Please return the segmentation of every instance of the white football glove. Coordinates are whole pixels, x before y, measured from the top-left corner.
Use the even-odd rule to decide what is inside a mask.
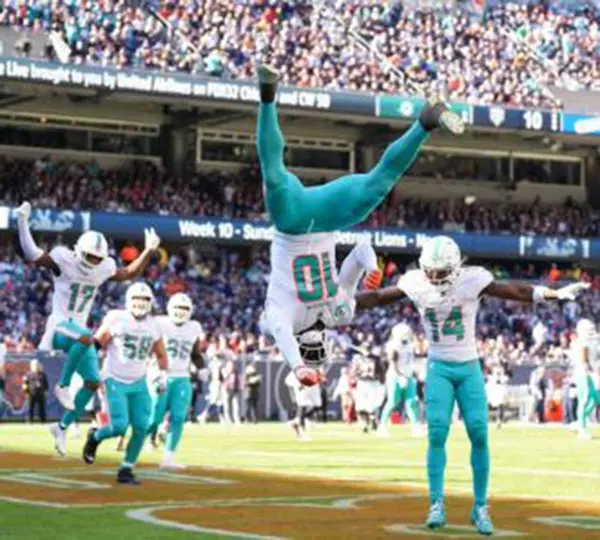
[[[145,249],[155,251],[160,245],[160,237],[156,234],[155,229],[152,227],[144,229],[145,243]]]
[[[590,287],[589,283],[578,282],[561,288],[556,290],[556,295],[559,300],[566,300],[571,301],[575,301],[580,292],[589,288]]]
[[[167,388],[167,375],[165,371],[160,371],[158,375],[155,380],[155,383],[157,387],[159,393],[161,394],[165,392]]]
[[[29,202],[25,201],[16,209],[17,215],[17,219],[27,222],[29,219],[31,211],[31,205]]]

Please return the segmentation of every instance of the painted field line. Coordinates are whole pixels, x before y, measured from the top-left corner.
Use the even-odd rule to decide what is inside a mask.
[[[231,531],[220,529],[203,527],[190,524],[186,524],[158,518],[151,514],[156,511],[171,508],[171,505],[161,507],[146,508],[134,510],[130,510],[125,513],[126,517],[155,526],[170,528],[191,532],[220,535],[221,536],[239,539],[270,540],[285,540],[284,537],[267,536]]]
[[[54,508],[67,509],[73,506],[69,504],[58,503],[46,501],[38,501],[19,498],[6,496],[0,496],[0,501],[2,501],[20,504],[37,507]]]
[[[308,458],[314,459],[314,461],[320,462],[349,463],[371,465],[408,466],[425,467],[425,461],[416,461],[396,460],[353,457],[347,457],[343,455],[333,455],[323,456],[315,454],[299,454],[291,452],[287,452],[253,451],[250,450],[246,451],[237,451],[232,453],[235,455],[245,455],[251,457],[261,457],[270,458],[274,457],[289,458],[293,458],[299,461],[304,461]],[[548,469],[531,469],[514,467],[492,466],[492,470],[514,474],[520,474],[534,476],[545,476],[590,479],[600,479],[600,473],[594,473],[575,471]],[[446,470],[463,470],[470,471],[470,465],[451,465],[446,467]]]

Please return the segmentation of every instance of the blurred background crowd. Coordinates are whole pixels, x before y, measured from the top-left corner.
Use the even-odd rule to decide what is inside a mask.
[[[471,2],[401,2],[397,0],[326,0],[318,3],[306,0],[145,0],[6,0],[0,4],[0,24],[18,31],[52,32],[64,42],[71,63],[197,73],[211,76],[238,79],[253,78],[257,63],[266,60],[281,70],[284,84],[307,87],[407,94],[406,77],[419,83],[429,92],[445,88],[451,99],[484,104],[499,103],[516,106],[554,107],[541,85],[557,85],[571,89],[600,90],[600,16],[593,3],[538,0]],[[33,54],[22,42],[17,52],[24,56]],[[457,10],[456,3],[471,8]]]
[[[168,176],[150,163],[140,161],[119,170],[102,170],[95,161],[82,164],[56,162],[48,158],[33,160],[7,160],[0,157],[0,198],[6,204],[18,205],[23,200],[29,200],[35,207],[62,208],[77,210],[97,210],[113,212],[144,211],[161,215],[212,216],[258,220],[266,220],[260,173],[258,167],[250,167],[236,173],[200,172],[187,179]],[[525,207],[512,202],[504,204],[487,204],[468,198],[453,200],[444,199],[436,200],[401,199],[394,194],[366,220],[365,225],[376,227],[402,227],[459,232],[504,233],[531,235],[538,234],[561,236],[597,237],[600,233],[600,217],[587,206],[567,200],[560,206],[542,205],[539,201]],[[419,174],[421,170],[413,168],[411,174]]]
[[[192,246],[161,249],[160,255],[147,270],[145,278],[155,291],[159,310],[164,310],[167,298],[177,292],[188,292],[195,304],[194,317],[201,322],[206,334],[204,348],[210,358],[222,353],[232,357],[256,353],[268,358],[279,358],[279,353],[259,334],[258,319],[263,305],[270,266],[266,249],[243,249],[229,248],[203,252]],[[482,357],[507,359],[513,364],[562,361],[566,359],[574,325],[581,315],[600,318],[600,277],[584,272],[578,267],[564,268],[514,264],[510,267],[494,266],[489,268],[498,279],[521,279],[552,284],[565,279],[580,279],[593,282],[592,290],[586,293],[580,305],[572,303],[530,306],[493,299],[484,299],[478,316],[477,330]],[[4,335],[8,350],[31,351],[41,336],[50,306],[51,280],[47,272],[25,264],[10,243],[0,249],[0,293],[4,301],[0,304],[0,335]],[[403,318],[415,329],[415,350],[425,356],[427,347],[418,314],[410,302],[406,301],[397,305],[358,313],[352,326],[334,331],[330,335],[334,342],[334,361],[347,361],[351,355],[351,345],[364,347],[377,353],[388,338],[391,327]],[[92,311],[91,324],[96,327],[107,310],[122,306],[125,285],[110,282],[101,288]],[[394,283],[402,272],[415,266],[414,261],[380,257],[387,285]],[[111,254],[122,264],[129,262],[139,253],[135,246],[127,244],[111,247]],[[41,244],[50,249],[51,244]]]

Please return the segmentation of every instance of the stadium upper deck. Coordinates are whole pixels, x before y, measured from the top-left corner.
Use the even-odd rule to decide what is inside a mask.
[[[407,83],[393,74],[398,69],[430,92],[445,86],[451,100],[515,106],[554,107],[540,85],[554,85],[585,90],[600,90],[600,15],[591,2],[489,1],[483,14],[454,7],[450,9],[404,8],[409,2],[370,0],[331,0],[323,2],[256,0],[197,0],[132,2],[124,0],[76,1],[9,0],[0,7],[0,23],[17,29],[59,33],[70,49],[71,63],[201,73],[232,79],[246,79],[254,76],[257,61],[268,61],[282,70],[283,83],[291,86],[409,94]],[[20,55],[43,53],[24,50],[21,42]],[[334,11],[321,12],[323,4]]]

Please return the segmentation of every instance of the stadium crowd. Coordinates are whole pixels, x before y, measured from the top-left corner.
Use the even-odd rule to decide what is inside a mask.
[[[0,23],[22,30],[58,31],[70,48],[72,63],[201,73],[225,78],[252,78],[258,61],[269,61],[281,70],[284,84],[349,90],[409,94],[404,77],[392,74],[399,71],[431,93],[445,87],[450,98],[475,103],[538,106],[554,106],[539,83],[581,89],[600,90],[600,16],[589,3],[552,1],[489,1],[483,14],[457,9],[452,2],[421,3],[440,7],[433,12],[415,2],[368,0],[332,0],[321,2],[298,0],[148,0],[145,5],[154,7],[155,16],[127,0],[7,0],[0,5]],[[322,12],[321,4],[329,6],[330,11]],[[462,2],[474,6],[481,2]]]
[[[15,160],[9,161],[0,158],[0,198],[7,204],[16,206],[23,200],[29,200],[34,206],[78,210],[88,209],[114,212],[143,211],[166,215],[213,216],[256,220],[267,220],[264,208],[260,173],[257,168],[248,168],[238,173],[230,174],[219,172],[199,173],[188,179],[168,177],[150,163],[139,162],[120,170],[103,170],[93,161],[85,164],[57,163],[49,159],[40,159],[36,161]],[[400,199],[393,195],[367,219],[365,225],[489,233],[568,235],[584,237],[597,237],[600,233],[600,219],[590,208],[567,201],[562,206],[544,207],[539,204],[520,206],[514,203],[503,205],[488,205],[467,200],[430,200]]]
[[[257,322],[264,302],[269,266],[267,250],[224,250],[207,254],[189,246],[167,253],[163,248],[160,255],[147,270],[145,279],[153,287],[160,310],[164,308],[168,297],[177,292],[188,292],[195,302],[195,317],[202,323],[206,336],[205,347],[210,357],[220,351],[233,355],[258,352],[274,358],[277,354],[260,335]],[[510,354],[514,363],[526,363],[537,350],[546,359],[554,357],[566,348],[574,324],[581,313],[600,319],[600,276],[593,277],[576,267],[565,271],[554,267],[541,270],[532,265],[526,268],[516,266],[509,271],[501,267],[490,268],[498,279],[510,278],[529,279],[551,283],[566,279],[580,279],[593,282],[593,290],[585,294],[581,307],[573,303],[540,305],[535,308],[494,299],[483,299],[478,318],[478,329],[483,354]],[[6,336],[9,349],[31,350],[41,336],[49,307],[51,285],[50,276],[44,271],[23,263],[11,244],[5,243],[0,250],[0,290],[3,300],[0,304],[0,335]],[[407,301],[392,307],[359,312],[352,326],[332,334],[337,360],[344,359],[351,343],[374,348],[381,346],[388,336],[390,328],[401,319],[408,320],[418,333],[422,333],[418,315],[413,306]],[[110,282],[100,289],[91,316],[92,325],[97,326],[106,311],[122,305],[125,285]],[[387,284],[395,283],[400,273],[413,266],[390,259],[380,259]],[[110,253],[123,263],[131,258],[132,245],[125,244],[118,252],[113,246]]]

